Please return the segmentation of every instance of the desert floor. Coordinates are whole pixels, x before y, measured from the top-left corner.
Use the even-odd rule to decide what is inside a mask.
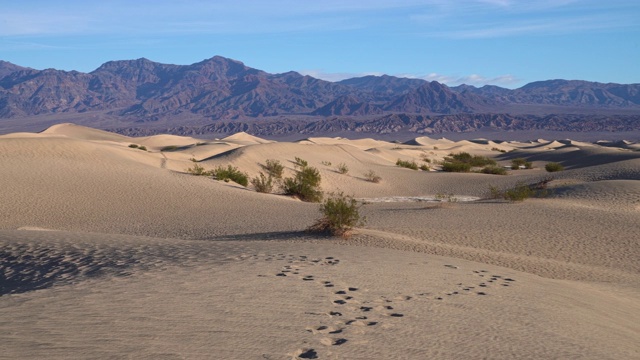
[[[39,133],[16,133],[0,136],[0,359],[85,359],[89,358],[190,359],[640,359],[640,145],[626,141],[589,143],[568,140],[502,141],[417,138],[402,144],[368,139],[310,138],[294,142],[271,142],[242,133],[218,140],[197,139],[167,135],[133,138],[70,124],[59,124]],[[295,174],[294,157],[302,158],[321,172],[323,192],[345,192],[364,204],[359,211],[368,219],[348,240],[304,232],[319,216],[319,205],[276,194],[257,193],[250,187],[187,173],[193,159],[206,169],[232,165],[254,177],[268,158],[283,163],[286,177]],[[508,176],[441,172],[436,164],[449,154],[463,151],[492,158],[505,167],[516,157],[533,163],[533,169],[509,170]],[[491,186],[506,189],[519,183],[530,184],[549,179],[549,196],[514,202],[486,198]],[[398,159],[430,165],[431,171],[416,171],[395,166]],[[550,161],[562,163],[566,170],[548,174],[543,166]],[[364,179],[371,170],[383,179],[377,184]],[[345,175],[336,170],[341,163],[350,169]]]

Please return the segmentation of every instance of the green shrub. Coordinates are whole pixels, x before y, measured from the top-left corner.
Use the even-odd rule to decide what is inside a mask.
[[[422,154],[421,155],[421,159],[422,161],[427,163],[431,163],[432,161],[428,156],[428,155],[424,153]]]
[[[302,159],[298,157],[295,157],[294,164],[299,167],[302,168],[309,166],[307,161]]]
[[[396,163],[397,166],[407,168],[414,170],[418,170],[418,166],[416,162],[414,161],[407,161],[399,159],[398,159]]]
[[[147,151],[147,150],[146,146],[139,146],[138,149],[143,151]]]
[[[550,162],[545,165],[545,168],[547,172],[555,172],[564,170],[564,168],[561,164],[554,162]]]
[[[423,171],[430,171],[430,167],[427,165],[425,164],[423,164],[419,166],[419,169]]]
[[[520,169],[520,166],[524,166],[526,162],[527,161],[523,158],[515,158],[517,159],[512,159],[511,164],[511,168],[512,170],[516,170]]]
[[[276,179],[281,179],[283,176],[284,170],[284,166],[277,160],[267,159],[264,165],[260,166],[266,171],[268,175]]]
[[[349,170],[349,169],[346,164],[342,163],[337,166],[336,171],[341,174],[347,174]]]
[[[525,162],[524,167],[525,165],[525,169],[533,169],[533,164],[530,162]]]
[[[162,147],[160,151],[162,152],[169,151],[175,151],[179,149],[179,147],[175,145],[172,145],[168,146]]]
[[[461,163],[468,164],[472,167],[481,167],[491,165],[496,165],[495,161],[486,157],[480,156],[474,156],[466,152],[461,152],[459,153],[450,153],[449,156],[444,158],[444,162],[455,163]]]
[[[503,167],[497,166],[486,166],[480,171],[485,174],[503,175],[507,175],[507,171]]]
[[[373,170],[371,170],[365,174],[365,180],[371,182],[375,183],[379,183],[381,181],[381,177],[376,174]]]
[[[139,145],[135,144],[131,144],[127,147],[131,148],[135,148],[134,149],[139,147]]]
[[[322,161],[321,164],[327,166],[331,166],[332,164],[331,162],[327,161]]]
[[[500,149],[496,147],[492,147],[491,151],[492,150],[493,151],[497,151],[502,153],[506,153],[506,150]]]
[[[304,166],[296,172],[296,175],[292,178],[288,178],[284,179],[283,188],[286,195],[294,196],[303,201],[310,202],[319,202],[322,198],[322,192],[319,188],[321,180],[321,176],[318,170],[313,167]]]
[[[508,189],[499,189],[493,186],[490,187],[490,198],[497,199],[502,198],[509,201],[523,201],[535,195],[535,190],[533,190],[531,186],[521,182],[518,182],[515,187]]]
[[[190,174],[198,176],[209,176],[213,175],[211,171],[206,171],[203,167],[198,164],[196,159],[192,158],[193,159],[189,159],[195,164],[193,164],[193,168],[189,167],[186,171]]]
[[[471,169],[471,165],[467,163],[457,162],[448,162],[446,161],[442,163],[442,171],[449,172],[469,172]]]
[[[251,183],[254,187],[257,192],[266,193],[271,193],[273,189],[273,177],[270,175],[264,176],[266,175],[260,171],[259,175],[251,179]]]
[[[227,182],[230,180],[238,184],[247,187],[249,182],[247,174],[239,171],[237,168],[230,165],[229,164],[226,168],[222,166],[217,167],[216,169],[212,170],[211,174],[215,179],[220,180]]]
[[[360,206],[352,196],[346,196],[342,193],[332,194],[320,205],[320,210],[322,217],[309,227],[307,231],[315,232],[328,233],[334,236],[348,237],[353,227],[364,225],[364,219],[360,218],[359,210]]]

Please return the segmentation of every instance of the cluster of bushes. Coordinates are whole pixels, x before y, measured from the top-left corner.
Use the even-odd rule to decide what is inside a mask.
[[[517,158],[512,160],[511,169],[513,170],[517,170],[521,168],[522,167],[526,169],[532,169],[533,167],[532,163],[527,161],[523,158]]]
[[[211,171],[211,174],[215,179],[227,182],[232,181],[238,184],[247,187],[249,182],[248,177],[246,173],[240,171],[235,167],[228,165],[227,167],[219,166],[215,169]]]
[[[284,194],[296,197],[303,201],[310,202],[318,202],[322,200],[323,194],[319,187],[321,180],[321,176],[317,168],[308,166],[308,162],[297,157],[295,159],[296,169],[296,173],[294,177],[284,179],[283,184]]]
[[[276,187],[280,187],[282,184],[282,179],[284,172],[284,167],[278,160],[266,159],[265,164],[261,164],[261,166],[266,173],[266,176],[263,172],[259,172],[259,175],[251,179],[251,183],[254,187],[257,192],[266,193],[271,193]]]
[[[531,197],[545,197],[549,195],[549,191],[547,188],[548,183],[554,179],[550,178],[547,178],[532,184],[528,184],[521,182],[517,183],[513,188],[500,189],[491,185],[489,198],[496,199],[504,199],[510,201],[523,201]]]
[[[458,153],[451,153],[449,156],[445,157],[442,163],[442,170],[446,172],[469,172],[474,167],[486,167],[490,166],[494,167],[498,164],[495,161],[486,157],[474,155],[474,156],[466,152],[462,152]]]
[[[139,149],[140,150],[147,151],[147,148],[144,146],[140,146],[136,144],[131,144],[130,143],[129,148]]]
[[[397,166],[407,168],[414,170],[418,170],[418,164],[414,161],[407,161],[399,159],[398,159],[396,163]]]

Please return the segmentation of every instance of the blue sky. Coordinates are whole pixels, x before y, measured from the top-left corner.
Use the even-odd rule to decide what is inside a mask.
[[[514,88],[533,81],[562,78],[603,82],[640,83],[640,0],[382,0],[266,1],[234,0],[205,1],[195,0],[125,0],[102,1],[0,0],[0,60],[38,69],[51,68],[90,72],[106,61],[144,58],[163,63],[190,64],[218,55],[242,61],[248,66],[272,73],[294,71],[333,81],[356,76],[385,74],[435,80],[451,85],[465,83],[478,86],[490,84]]]

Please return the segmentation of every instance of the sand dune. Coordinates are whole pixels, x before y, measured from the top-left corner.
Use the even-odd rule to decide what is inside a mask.
[[[640,359],[640,243],[640,154],[622,143],[617,146],[565,141],[504,142],[483,139],[456,142],[422,137],[403,144],[367,139],[311,138],[295,143],[275,142],[240,133],[217,141],[165,135],[134,138],[63,123],[38,134],[0,135],[0,338],[2,359],[161,358],[376,359],[527,358]],[[368,222],[349,239],[326,238],[303,231],[318,217],[318,206],[276,194],[262,194],[245,187],[187,174],[193,158],[204,168],[232,165],[254,177],[268,158],[283,163],[286,177],[295,174],[294,157],[304,158],[321,172],[323,192],[342,191],[371,201],[360,209]],[[512,171],[506,176],[441,172],[435,162],[458,150],[491,157],[504,167],[520,156],[534,163],[534,169]],[[533,183],[552,176],[549,196],[516,203],[494,200],[455,202],[456,197],[485,197],[490,186],[505,188],[520,183]],[[397,158],[424,164],[423,157],[431,159],[432,171],[416,171],[395,166]],[[568,170],[551,174],[543,170],[545,162],[560,161]],[[378,183],[367,182],[363,174],[372,170],[383,179]],[[392,198],[414,197],[413,202],[388,202]],[[346,175],[336,171],[340,163],[349,167]],[[421,198],[437,198],[444,202],[416,202]],[[148,151],[128,147],[132,144],[145,145]]]

